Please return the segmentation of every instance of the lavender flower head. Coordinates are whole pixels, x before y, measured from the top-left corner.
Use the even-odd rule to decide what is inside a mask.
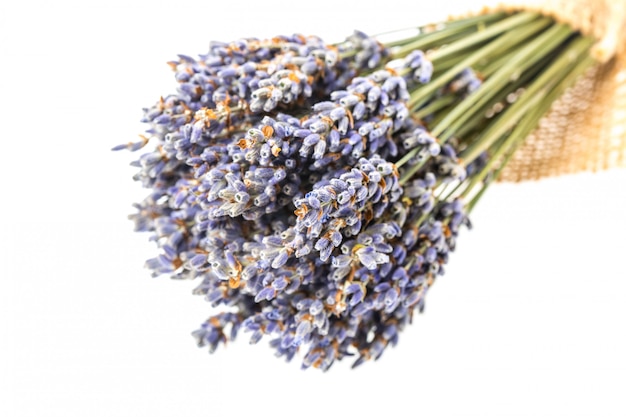
[[[182,56],[170,63],[178,83],[177,93],[164,97],[143,113],[149,129],[141,141],[114,148],[136,150],[155,144],[134,163],[138,170],[135,178],[151,191],[132,216],[137,230],[148,232],[159,248],[159,254],[145,263],[154,276],[167,275],[177,279],[198,279],[200,283],[195,291],[219,311],[193,332],[199,346],[207,346],[210,351],[244,331],[254,344],[266,337],[277,355],[290,360],[300,353],[303,367],[329,368],[336,361],[353,356],[353,366],[381,356],[387,346],[396,344],[402,330],[410,323],[415,310],[423,311],[426,292],[443,271],[462,225],[469,225],[463,204],[459,199],[440,200],[439,186],[472,176],[476,169],[465,169],[454,146],[440,143],[409,110],[410,90],[428,82],[434,69],[421,51],[414,51],[398,62],[384,66],[390,53],[375,40],[357,31],[340,45],[326,45],[319,37],[290,36],[266,40],[246,39],[228,43],[213,43],[209,52],[198,59]],[[476,88],[476,79],[467,71],[444,88],[460,96]],[[396,163],[409,150],[417,155],[400,168]],[[420,168],[408,178],[404,175],[418,164]]]

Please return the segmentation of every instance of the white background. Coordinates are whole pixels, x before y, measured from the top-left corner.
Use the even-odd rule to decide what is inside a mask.
[[[623,322],[626,317],[625,170],[570,176],[520,184],[499,184],[490,189],[474,213],[474,231],[464,231],[444,277],[440,278],[427,297],[426,309],[402,335],[398,346],[385,352],[381,360],[353,371],[344,360],[325,374],[276,359],[265,345],[248,346],[247,335],[213,355],[196,347],[190,334],[211,312],[206,301],[189,293],[196,283],[151,278],[142,263],[156,252],[146,235],[135,234],[126,216],[146,192],[132,181],[131,154],[109,152],[111,146],[133,140],[142,132],[141,109],[176,87],[166,62],[180,53],[192,55],[205,52],[209,41],[299,32],[337,41],[356,28],[372,33],[429,22],[470,8],[466,2],[386,2],[340,1],[282,2],[277,1],[235,2],[206,0],[169,2],[3,2],[0,8],[0,172],[2,176],[0,230],[0,416],[119,416],[282,415],[565,416],[626,416],[626,339]]]

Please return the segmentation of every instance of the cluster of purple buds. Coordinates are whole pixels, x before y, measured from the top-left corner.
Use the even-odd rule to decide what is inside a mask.
[[[449,90],[453,93],[457,94],[462,93],[461,96],[470,94],[478,89],[482,85],[482,81],[480,77],[470,68],[466,68],[451,82],[449,86]]]
[[[344,43],[339,46],[339,51],[342,53],[351,52],[354,56],[354,61],[358,67],[372,69],[378,67],[389,54],[388,50],[379,42],[373,38],[360,31],[354,31],[352,35],[348,37]]]
[[[147,133],[156,146],[133,163],[139,169],[135,178],[151,191],[132,216],[138,231],[149,231],[160,252],[146,263],[154,276],[167,275],[179,279],[200,279],[194,294],[203,295],[219,311],[193,333],[199,345],[214,350],[243,331],[249,333],[251,344],[267,337],[278,355],[290,360],[300,351],[304,367],[314,366],[326,370],[337,360],[355,356],[354,366],[379,357],[388,345],[394,345],[416,309],[423,310],[425,294],[448,260],[461,225],[469,224],[461,200],[440,200],[439,186],[452,181],[462,181],[479,170],[475,167],[463,167],[453,143],[441,144],[409,110],[410,91],[431,80],[433,65],[420,50],[381,68],[390,55],[379,42],[357,31],[343,43],[330,47],[316,37],[279,37],[264,41],[251,38],[230,43],[213,43],[208,54],[196,59],[184,56],[171,64],[179,84],[178,91],[145,111],[143,121],[151,126]],[[465,73],[441,90],[461,95],[473,86],[471,76]],[[142,141],[113,148],[137,150],[148,144],[147,136]],[[415,151],[415,157],[402,166],[395,164],[408,151]],[[422,167],[404,182],[403,175],[418,163]]]
[[[317,251],[322,262],[326,262],[335,248],[343,242],[344,237],[358,236],[368,215],[377,218],[382,216],[390,204],[398,200],[402,195],[402,190],[398,183],[398,173],[393,164],[375,155],[369,159],[362,158],[356,167],[336,178],[319,182],[313,189],[303,197],[294,201],[297,219],[295,227],[297,234],[292,242],[285,242],[287,249],[292,248],[296,253],[302,249],[302,245],[309,243]]]
[[[256,113],[269,112],[281,104],[281,109],[293,109],[297,106],[311,105],[306,100],[314,95],[318,98],[326,96],[332,91],[345,87],[356,73],[368,66],[376,56],[376,63],[388,56],[388,51],[380,43],[359,31],[337,46],[327,45],[319,37],[298,35],[274,37],[265,41],[254,38],[242,39],[230,43],[212,42],[208,53],[195,58],[180,54],[178,60],[169,62],[178,83],[177,92],[161,99],[150,108],[145,108],[142,122],[150,124],[148,136],[164,142],[168,133],[181,132],[186,125],[193,124],[194,135],[202,134],[211,137],[229,133],[229,127],[244,127],[257,122],[261,116]],[[213,123],[198,123],[195,112],[207,110],[214,111]],[[144,147],[147,141],[143,140],[118,147],[134,150]],[[369,59],[352,59],[355,54]],[[203,132],[202,125],[211,128]]]
[[[427,83],[431,79],[433,72],[433,66],[431,62],[426,58],[424,53],[420,50],[414,50],[407,55],[404,59],[406,67],[408,67],[412,72],[412,78],[418,81],[423,84]]]

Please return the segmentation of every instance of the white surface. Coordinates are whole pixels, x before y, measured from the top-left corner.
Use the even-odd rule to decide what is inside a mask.
[[[0,416],[119,416],[264,415],[585,416],[626,416],[626,336],[624,331],[626,280],[625,243],[626,170],[564,177],[532,183],[493,186],[475,212],[473,232],[464,232],[445,274],[428,295],[426,310],[379,361],[352,372],[345,360],[325,374],[275,359],[265,346],[247,346],[246,336],[212,356],[196,348],[189,333],[211,313],[207,302],[189,293],[196,283],[151,279],[142,262],[155,252],[145,235],[134,234],[126,215],[145,192],[131,181],[130,155],[108,152],[113,145],[133,139],[144,129],[138,122],[142,108],[174,89],[174,80],[164,62],[178,54],[204,53],[209,40],[298,32],[316,33],[334,41],[356,28],[372,33],[427,22],[468,8],[461,1],[407,2],[396,8],[388,1],[366,6],[357,1],[275,2],[196,2],[3,2],[0,8],[0,113],[2,117],[2,214],[0,228]]]

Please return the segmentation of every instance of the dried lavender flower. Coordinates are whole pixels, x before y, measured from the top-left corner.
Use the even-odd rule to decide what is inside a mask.
[[[353,367],[381,356],[388,346],[394,346],[416,311],[422,312],[429,288],[444,271],[462,226],[470,226],[467,213],[547,107],[543,104],[530,110],[533,98],[520,93],[526,86],[534,94],[556,87],[547,80],[528,85],[540,65],[560,50],[547,48],[518,61],[529,73],[510,73],[502,54],[523,40],[550,38],[530,15],[486,19],[483,23],[508,18],[510,30],[488,42],[468,24],[446,26],[434,37],[427,32],[406,42],[396,53],[358,30],[338,45],[328,45],[316,36],[279,36],[265,41],[252,38],[227,43],[213,42],[208,53],[197,58],[182,56],[171,64],[179,89],[143,111],[148,130],[139,141],[113,147],[136,151],[153,145],[135,161],[135,179],[151,191],[131,216],[137,230],[149,233],[159,252],[145,263],[154,276],[167,275],[177,279],[199,279],[195,294],[201,295],[218,311],[193,332],[198,344],[213,350],[244,332],[254,344],[266,338],[278,356],[291,360],[300,352],[303,368],[316,367],[325,370],[346,357],[354,357]],[[496,98],[514,93],[518,100],[496,116],[487,114]],[[483,48],[479,59],[450,56],[459,37],[462,48]],[[571,37],[562,39],[563,56],[590,46]],[[571,75],[570,62],[563,58],[556,67],[564,77]],[[409,48],[417,42],[435,49],[434,53]],[[485,74],[507,82],[494,83]]]

